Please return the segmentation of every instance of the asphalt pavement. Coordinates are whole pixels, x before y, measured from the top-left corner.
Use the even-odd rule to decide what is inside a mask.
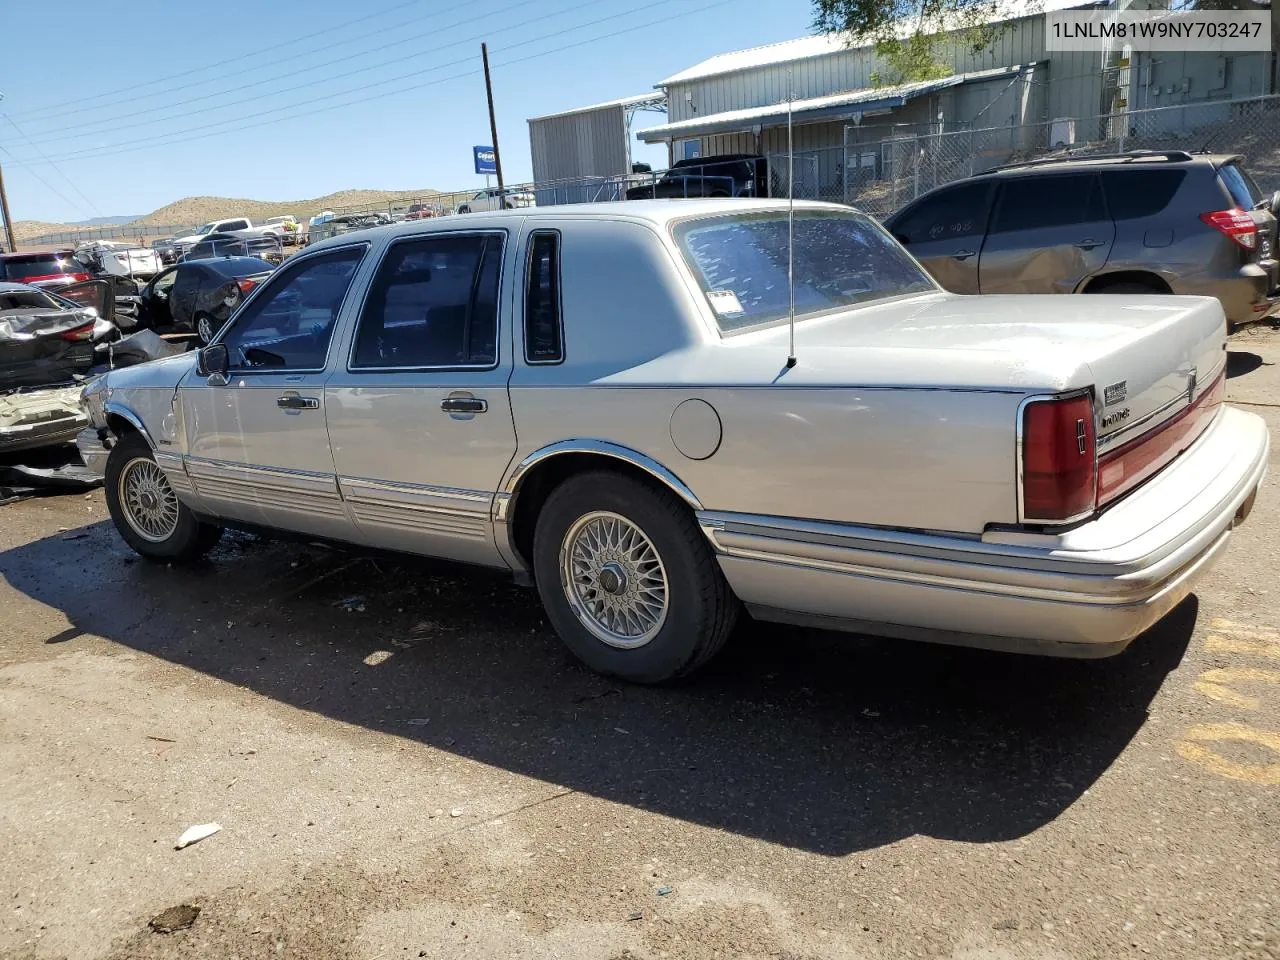
[[[1194,596],[1118,658],[1087,662],[1057,661],[747,623],[711,668],[685,684],[660,690],[619,685],[587,673],[560,647],[532,592],[480,571],[230,535],[201,568],[171,568],[138,561],[110,527],[101,493],[40,498],[0,508],[0,957],[619,958],[875,958],[1280,957],[1280,522],[1278,444],[1255,510]],[[1232,338],[1229,396],[1280,428],[1280,332],[1255,329]],[[174,845],[187,828],[214,822],[221,830],[182,850]]]

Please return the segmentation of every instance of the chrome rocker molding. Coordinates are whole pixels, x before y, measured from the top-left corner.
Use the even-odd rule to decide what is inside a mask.
[[[520,582],[527,582],[529,577],[527,563],[521,557],[513,541],[510,519],[514,514],[515,501],[524,480],[534,468],[555,457],[571,454],[588,454],[604,456],[630,464],[662,483],[678,496],[695,511],[703,511],[703,506],[691,489],[673,473],[651,457],[625,446],[607,441],[591,439],[576,439],[556,442],[539,449],[526,457],[512,469],[494,499],[492,513],[495,541],[500,552]]]

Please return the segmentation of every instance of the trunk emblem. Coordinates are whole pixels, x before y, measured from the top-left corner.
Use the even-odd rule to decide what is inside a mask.
[[[1126,407],[1102,417],[1101,422],[1102,429],[1108,429],[1122,423],[1130,417],[1130,408]]]
[[[1122,380],[1105,387],[1104,394],[1104,406],[1108,406],[1125,400],[1127,396],[1127,380]]]

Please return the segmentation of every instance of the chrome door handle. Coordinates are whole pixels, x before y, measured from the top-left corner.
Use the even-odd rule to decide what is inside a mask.
[[[1102,245],[1101,241],[1094,240],[1093,238],[1085,238],[1075,244],[1080,249],[1088,251]]]
[[[294,394],[287,394],[278,398],[276,402],[278,407],[287,410],[296,410],[319,409],[319,402],[318,398],[304,397]]]
[[[487,401],[481,398],[469,397],[449,397],[442,400],[440,406],[441,410],[450,413],[482,413],[487,411]]]
[[[974,251],[962,250],[954,253],[951,256],[954,260],[961,261],[968,259],[975,255]]]

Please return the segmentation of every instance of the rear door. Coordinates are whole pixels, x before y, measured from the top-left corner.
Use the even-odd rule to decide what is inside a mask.
[[[511,277],[515,269],[514,242],[504,230],[433,232],[396,239],[386,250],[361,308],[349,353],[324,390],[328,426],[340,491],[355,520],[362,540],[375,546],[487,565],[502,565],[490,518],[499,483],[516,450],[516,436],[507,388],[511,370]]]
[[[978,285],[980,293],[1071,293],[1106,263],[1115,237],[1115,226],[1107,213],[1100,179],[1095,172],[1040,174],[1001,180],[992,221],[978,261]]]
[[[929,194],[889,219],[888,225],[895,238],[907,248],[945,289],[954,293],[975,294],[979,292],[978,274],[979,256],[988,221],[995,184],[991,179],[961,183]]]

